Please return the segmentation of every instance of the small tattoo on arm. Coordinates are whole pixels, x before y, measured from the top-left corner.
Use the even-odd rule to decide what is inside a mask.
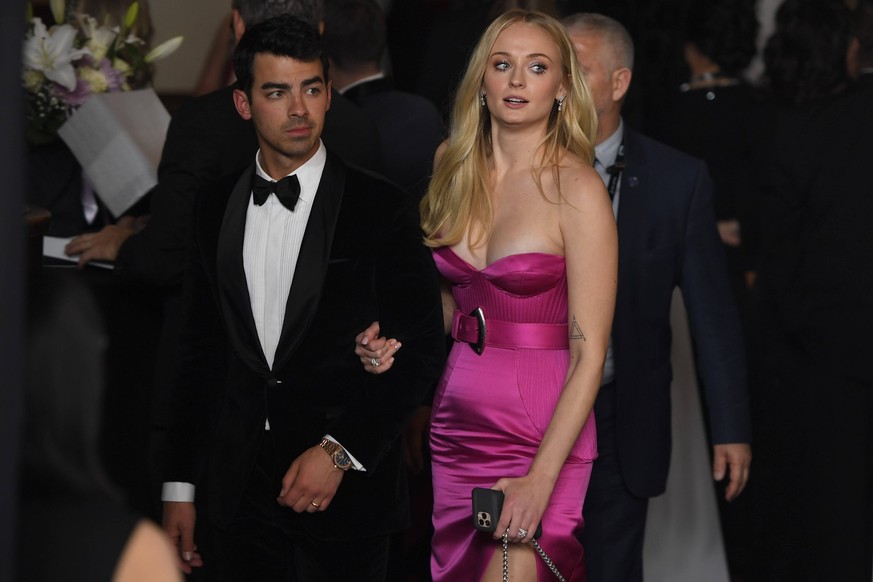
[[[572,319],[571,327],[570,332],[570,339],[581,339],[584,341],[588,341],[581,329],[574,315]]]

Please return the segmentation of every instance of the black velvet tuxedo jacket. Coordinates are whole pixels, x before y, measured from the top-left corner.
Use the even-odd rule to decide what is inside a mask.
[[[375,175],[346,166],[336,155],[329,153],[303,240],[288,300],[284,323],[272,370],[267,367],[252,316],[242,257],[245,222],[254,165],[208,184],[197,198],[191,266],[185,282],[189,319],[183,341],[183,360],[177,388],[180,397],[171,429],[171,460],[163,480],[207,484],[209,514],[215,524],[227,525],[238,507],[261,437],[275,439],[278,495],[281,476],[295,458],[330,433],[366,467],[366,472],[348,470],[328,510],[311,514],[287,512],[295,528],[318,539],[345,539],[402,530],[408,518],[405,476],[398,436],[408,416],[421,402],[442,369],[444,337],[437,273],[429,250],[424,247],[413,198]],[[377,376],[365,372],[354,352],[354,336],[377,319],[383,333],[403,341],[403,357],[396,360],[391,373]],[[203,472],[200,461],[208,456],[208,465]],[[271,431],[263,431],[268,417]]]
[[[674,287],[681,287],[695,348],[698,368],[704,384],[714,443],[750,442],[750,423],[744,350],[739,321],[728,282],[724,254],[715,224],[711,182],[704,163],[624,127],[625,170],[622,174],[617,218],[619,241],[618,287],[613,327],[616,406],[616,444],[624,481],[632,494],[642,497],[657,496],[665,490],[671,451],[671,345],[670,308]]]
[[[252,123],[240,117],[233,102],[233,86],[229,86],[192,100],[180,108],[171,119],[158,171],[158,184],[151,192],[151,217],[148,225],[143,231],[128,238],[121,247],[115,266],[118,275],[159,286],[168,286],[180,283],[187,261],[186,249],[195,194],[204,184],[222,175],[251,164],[259,145]],[[382,159],[377,127],[359,108],[334,91],[330,109],[327,113],[322,138],[325,144],[349,163],[375,171],[382,171]]]

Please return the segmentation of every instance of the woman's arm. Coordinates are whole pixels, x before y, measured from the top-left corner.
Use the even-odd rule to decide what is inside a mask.
[[[530,538],[517,535],[519,527],[534,533],[544,513],[558,475],[589,416],[598,392],[611,331],[617,281],[617,230],[610,202],[600,177],[591,168],[581,167],[562,173],[562,190],[565,199],[561,203],[559,225],[563,242],[568,282],[569,367],[563,389],[541,444],[526,476],[518,479],[500,479],[494,487],[503,490],[506,496],[496,535],[500,536],[512,521],[510,536],[513,541],[526,541]]]

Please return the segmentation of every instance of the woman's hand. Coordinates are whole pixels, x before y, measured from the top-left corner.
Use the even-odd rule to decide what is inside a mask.
[[[366,371],[375,374],[380,374],[390,369],[394,362],[394,355],[402,345],[399,341],[379,336],[379,322],[375,321],[355,338],[355,353],[360,359]]]
[[[499,520],[494,535],[494,539],[501,539],[508,527],[509,541],[515,543],[522,543],[531,541],[541,521],[552,493],[553,485],[548,479],[528,474],[520,478],[503,478],[496,482],[492,488],[504,492],[504,501]]]

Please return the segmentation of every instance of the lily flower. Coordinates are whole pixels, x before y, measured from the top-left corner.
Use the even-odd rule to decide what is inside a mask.
[[[56,24],[61,24],[64,22],[65,16],[66,0],[50,0],[50,8],[54,19]]]
[[[33,24],[34,28],[32,37],[27,39],[24,47],[23,58],[25,67],[42,72],[48,79],[72,91],[76,85],[76,75],[72,62],[91,52],[86,49],[75,49],[76,31],[71,25],[66,24],[53,27],[48,31],[40,18],[33,18]]]
[[[99,26],[96,20],[92,17],[88,16],[84,16],[81,20],[81,26],[88,40],[84,45],[91,53],[94,59],[98,61],[105,57],[110,48],[116,41],[118,32],[103,26]]]
[[[176,51],[183,41],[183,36],[177,36],[162,43],[153,49],[146,55],[144,59],[146,63],[151,63],[164,58]]]

